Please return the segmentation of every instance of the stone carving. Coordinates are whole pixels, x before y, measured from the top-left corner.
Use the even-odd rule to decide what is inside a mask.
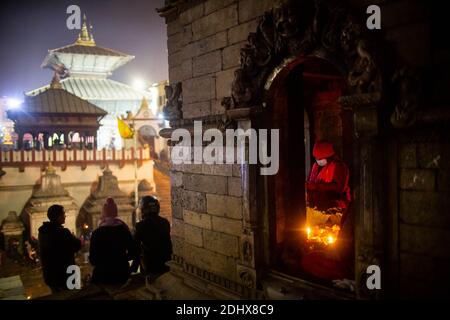
[[[391,122],[395,127],[402,128],[408,127],[415,123],[417,116],[416,112],[420,105],[421,87],[419,77],[414,71],[403,68],[394,73],[392,80],[394,91],[395,106],[393,114],[391,116]]]
[[[239,272],[239,277],[241,280],[243,285],[249,288],[255,288],[256,286],[256,282],[254,277],[250,271],[244,269]]]
[[[329,1],[318,0],[314,1],[282,1],[277,4],[272,11],[266,13],[262,18],[256,32],[249,35],[247,43],[241,51],[241,67],[235,71],[235,76],[232,86],[232,96],[225,98],[222,102],[226,109],[249,107],[254,107],[262,104],[264,85],[268,76],[274,68],[286,58],[304,56],[315,53],[320,56],[328,57],[336,62],[342,70],[348,70],[348,81],[351,93],[366,93],[377,92],[381,90],[382,78],[376,57],[378,56],[373,49],[368,46],[369,41],[362,32],[363,29],[344,6],[338,1]]]
[[[178,83],[166,86],[165,87],[165,92],[167,99],[167,103],[165,107],[164,105],[163,112],[167,120],[173,120],[182,119],[182,85],[179,81]]]
[[[242,246],[243,258],[246,263],[251,263],[253,260],[253,252],[251,243],[249,241],[245,240]]]
[[[356,50],[357,54],[357,58],[351,70],[348,75],[348,83],[353,92],[358,94],[367,93],[377,92],[381,90],[381,78],[380,73],[376,64],[372,56],[369,52],[367,42],[364,40],[358,40]]]

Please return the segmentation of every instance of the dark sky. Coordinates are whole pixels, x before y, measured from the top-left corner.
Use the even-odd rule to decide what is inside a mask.
[[[66,26],[66,21],[69,16],[65,11],[69,5],[76,4],[92,23],[94,37],[98,46],[114,49],[135,56],[134,60],[116,70],[111,78],[131,85],[136,77],[141,78],[151,83],[168,79],[167,52],[167,36],[164,19],[158,16],[155,9],[163,6],[164,0],[60,0],[34,1],[17,0],[13,1],[2,1],[0,5],[0,96],[4,95],[22,98],[24,92],[47,84],[51,81],[52,74],[51,70],[39,68],[48,50],[74,43],[80,30],[69,30]]]

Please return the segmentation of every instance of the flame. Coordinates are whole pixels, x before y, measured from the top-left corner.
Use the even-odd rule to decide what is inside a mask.
[[[329,235],[327,239],[329,245],[330,244],[331,244],[335,242],[335,240],[333,236],[331,235]]]
[[[306,228],[307,234],[307,239],[309,240],[311,236],[311,229],[309,226]]]
[[[84,229],[88,229],[90,227],[86,224],[84,224],[83,227]]]
[[[317,225],[312,227],[307,225],[305,229],[307,237],[307,242],[311,244],[316,244],[328,246],[336,242],[337,237],[340,230],[340,227],[337,225],[333,225],[332,227],[326,226],[319,226]]]

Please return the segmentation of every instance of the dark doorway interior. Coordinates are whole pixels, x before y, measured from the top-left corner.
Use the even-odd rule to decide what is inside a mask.
[[[280,129],[280,168],[278,174],[270,178],[268,194],[269,204],[271,254],[270,258],[273,268],[290,275],[321,282],[328,283],[334,278],[346,278],[353,279],[354,252],[353,245],[353,218],[351,201],[346,210],[320,207],[312,206],[305,183],[308,179],[312,168],[316,160],[313,156],[313,146],[318,141],[329,141],[334,147],[336,159],[346,165],[350,176],[353,164],[352,143],[353,127],[351,110],[343,110],[337,99],[345,93],[345,81],[338,71],[329,63],[316,57],[292,63],[279,73],[269,91],[266,124],[269,128]],[[351,184],[349,178],[349,189],[353,190]]]

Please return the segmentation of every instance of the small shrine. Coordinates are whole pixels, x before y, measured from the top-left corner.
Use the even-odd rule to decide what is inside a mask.
[[[20,220],[15,211],[10,211],[7,217],[2,222],[0,230],[4,238],[5,250],[8,255],[13,258],[18,257],[23,255],[23,233],[25,229],[24,225]]]
[[[113,175],[112,171],[108,168],[106,168],[100,177],[96,188],[90,195],[81,209],[77,222],[77,226],[79,233],[86,230],[95,230],[99,225],[99,221],[101,216],[103,205],[108,197],[112,197],[117,205],[118,209],[118,217],[123,221],[131,228],[133,227],[133,215],[134,209],[130,197],[124,192],[120,190],[117,177]]]
[[[75,202],[75,201],[64,188],[61,183],[61,178],[56,172],[55,168],[50,163],[41,179],[40,183],[25,206],[22,216],[31,237],[38,239],[38,228],[46,221],[48,221],[47,214],[48,208],[52,205],[57,204],[61,205],[65,208],[66,216],[64,227],[69,229],[74,234],[76,230],[76,217],[78,213],[78,207]]]

